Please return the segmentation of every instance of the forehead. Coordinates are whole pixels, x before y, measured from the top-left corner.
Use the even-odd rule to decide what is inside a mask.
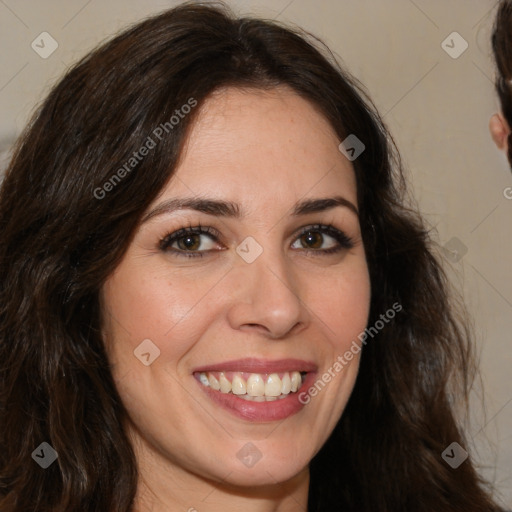
[[[314,105],[286,87],[277,87],[269,90],[226,88],[218,91],[207,99],[201,108],[188,137],[171,184],[175,192],[184,191],[200,194],[222,190],[223,194],[234,196],[248,196],[264,193],[273,197],[316,195],[342,191],[348,199],[356,203],[355,177],[352,165],[338,150],[339,138],[327,120]]]

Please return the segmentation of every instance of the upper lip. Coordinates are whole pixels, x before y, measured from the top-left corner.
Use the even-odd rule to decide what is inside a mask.
[[[234,371],[250,373],[271,373],[292,371],[307,372],[313,372],[317,370],[317,365],[313,362],[292,358],[276,360],[269,360],[254,358],[243,358],[245,359],[232,360],[219,363],[211,364],[195,368],[192,372],[223,371]]]

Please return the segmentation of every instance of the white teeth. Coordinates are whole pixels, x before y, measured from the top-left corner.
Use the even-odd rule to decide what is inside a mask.
[[[242,397],[247,400],[259,402],[263,402],[266,401],[266,397],[262,396],[250,397],[247,395],[246,395]]]
[[[284,398],[288,395],[281,395],[278,397],[272,397],[260,396],[252,397],[246,394],[247,395],[242,395],[238,397],[248,401],[263,402],[267,401],[271,401],[280,400]]]
[[[299,372],[296,371],[292,373],[291,378],[291,391],[295,393],[300,386],[301,384],[301,376]]]
[[[243,379],[239,375],[235,375],[233,378],[231,386],[232,388],[232,393],[238,395],[242,395],[246,394],[246,385]]]
[[[210,374],[207,378],[208,381],[211,388],[217,391],[221,390],[220,389],[220,384],[218,380],[217,380],[215,376]],[[205,375],[207,374],[202,373],[201,372],[200,377],[203,375],[207,376]],[[203,382],[202,380],[201,378],[201,382]]]
[[[220,387],[220,391],[223,393],[229,393],[231,390],[231,384],[228,379],[224,376],[224,373],[220,373],[219,378]]]
[[[247,380],[247,384],[246,386],[247,390],[247,394],[252,397],[256,397],[263,396],[265,393],[266,388],[265,383],[261,375],[257,374],[251,374]]]
[[[281,378],[282,386],[281,393],[286,395],[290,393],[291,389],[291,381],[289,373],[285,373],[282,379]]]
[[[268,397],[276,397],[280,395],[282,386],[281,380],[277,374],[273,373],[273,374],[269,375],[267,381],[265,385],[265,395]]]
[[[255,401],[271,401],[275,399],[285,398],[291,392],[296,392],[300,387],[305,377],[298,371],[284,372],[281,379],[277,373],[273,373],[267,376],[255,373],[250,374],[246,382],[240,373],[234,374],[231,383],[223,372],[218,373],[218,379],[213,373],[205,372],[199,373],[199,381],[204,385],[225,394],[230,392],[244,399]]]

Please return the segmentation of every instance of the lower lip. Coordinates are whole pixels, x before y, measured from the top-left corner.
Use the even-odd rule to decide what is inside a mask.
[[[285,419],[301,411],[305,404],[301,403],[298,398],[301,393],[308,389],[314,383],[316,372],[308,372],[304,381],[299,389],[295,393],[291,393],[285,398],[267,402],[258,402],[248,401],[237,396],[231,393],[224,393],[214,390],[209,387],[205,386],[196,379],[194,379],[202,389],[214,402],[238,417],[247,420],[254,422],[271,422]]]

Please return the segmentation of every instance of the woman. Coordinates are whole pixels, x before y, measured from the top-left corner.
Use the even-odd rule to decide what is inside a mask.
[[[510,126],[512,126],[512,7],[512,2],[509,0],[501,0],[498,9],[491,39],[494,58],[496,63],[497,71],[497,76],[495,86],[500,101],[501,111],[493,115],[490,120],[489,127],[492,137],[496,145],[500,150],[504,151],[512,168],[512,143]]]
[[[271,511],[496,511],[467,455],[455,408],[466,401],[473,370],[469,333],[450,308],[444,276],[419,216],[407,207],[399,158],[377,113],[355,81],[302,36],[277,24],[253,19],[237,19],[223,7],[184,4],[131,28],[86,57],[56,86],[19,142],[0,194],[2,302],[0,321],[1,409],[1,510],[104,511],[222,510]]]

